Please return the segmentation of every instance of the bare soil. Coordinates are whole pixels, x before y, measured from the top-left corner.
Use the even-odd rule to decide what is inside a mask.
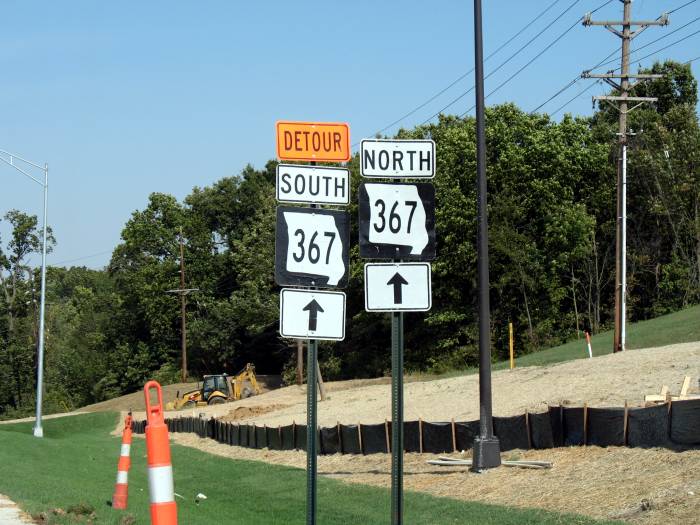
[[[678,452],[662,449],[571,447],[537,451],[512,451],[504,454],[504,459],[536,459],[552,461],[554,468],[544,471],[523,470],[503,467],[480,475],[469,473],[465,467],[437,467],[426,464],[431,454],[405,454],[405,488],[435,495],[522,507],[537,507],[555,511],[580,513],[599,518],[621,519],[634,524],[655,525],[700,522],[700,450]],[[549,366],[499,371],[493,374],[494,415],[504,416],[545,409],[549,405],[565,404],[599,406],[643,405],[644,394],[658,393],[662,385],[668,385],[672,393],[677,394],[685,375],[692,376],[694,386],[700,373],[700,343],[687,343],[578,360]],[[478,376],[468,376],[407,383],[405,389],[405,420],[422,418],[429,421],[478,420]],[[348,381],[329,384],[330,399],[319,403],[318,425],[327,426],[337,423],[374,423],[390,419],[390,389],[387,378],[375,381]],[[166,414],[170,416],[202,414],[271,426],[306,423],[306,397],[304,388],[292,386],[234,403]],[[319,457],[319,473],[348,482],[385,486],[390,484],[390,457],[382,453],[368,456],[340,455]],[[175,442],[227,457],[253,460],[304,468],[306,460],[305,452],[257,450],[227,446],[189,434],[172,434]]]

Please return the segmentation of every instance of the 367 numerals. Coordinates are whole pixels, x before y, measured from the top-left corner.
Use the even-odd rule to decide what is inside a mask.
[[[378,209],[377,214],[377,219],[372,226],[377,233],[381,233],[388,227],[391,233],[398,233],[402,227],[402,217],[397,211],[398,206],[402,203],[398,201],[394,201],[387,216],[387,204],[383,199],[379,199],[374,202],[374,207]],[[417,201],[403,201],[403,205],[410,208],[408,219],[406,225],[406,231],[409,235],[411,232],[412,221],[417,205]]]
[[[306,233],[301,229],[297,229],[294,233],[295,238],[298,238],[297,246],[299,250],[295,250],[292,254],[295,261],[299,263],[306,258],[310,263],[314,264],[318,263],[321,258],[321,248],[316,241],[320,232],[314,232],[308,241],[308,245],[306,242]],[[329,264],[330,260],[331,249],[336,236],[336,232],[323,232],[323,237],[329,239],[325,257],[325,264]]]

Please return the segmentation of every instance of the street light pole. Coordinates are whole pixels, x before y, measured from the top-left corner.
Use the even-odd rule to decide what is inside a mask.
[[[43,429],[41,421],[42,416],[43,396],[44,349],[45,333],[45,316],[46,262],[47,240],[47,218],[48,196],[48,164],[44,163],[44,198],[43,221],[43,234],[41,268],[41,283],[40,306],[39,339],[37,382],[35,425],[33,431],[34,437],[43,437]]]
[[[40,165],[0,149],[0,154],[9,157],[9,161],[0,155],[0,161],[4,162],[43,187],[44,196],[43,203],[43,228],[41,272],[40,309],[39,338],[37,366],[36,409],[35,425],[33,431],[34,437],[43,437],[42,416],[43,395],[44,341],[45,312],[46,268],[47,236],[48,181],[48,164]],[[15,164],[15,159],[20,161],[28,165],[43,171],[44,178],[43,182],[31,175]]]
[[[476,120],[477,157],[476,161],[477,171],[477,208],[478,212],[477,241],[479,336],[479,387],[480,409],[480,431],[473,444],[473,459],[472,470],[478,472],[501,465],[499,440],[493,432],[491,375],[490,321],[488,243],[488,222],[485,125],[485,106],[483,60],[482,15],[482,7],[481,0],[474,0],[475,70]]]

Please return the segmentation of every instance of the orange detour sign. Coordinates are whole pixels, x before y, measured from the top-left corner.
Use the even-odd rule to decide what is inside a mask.
[[[118,466],[117,478],[111,506],[116,509],[126,509],[128,498],[128,473],[130,466],[130,449],[132,441],[132,419],[131,412],[125,417],[125,425],[123,431],[121,450]]]
[[[155,381],[150,381],[145,384],[144,390],[146,405],[147,424],[145,430],[147,456],[151,522],[152,525],[177,525],[177,510],[174,495],[173,473],[171,461],[168,429],[164,421],[161,385]],[[157,405],[151,405],[150,392],[151,388],[157,391]]]
[[[279,160],[337,162],[345,162],[351,159],[349,126],[345,123],[325,123],[278,121],[276,125],[277,135],[277,156]]]

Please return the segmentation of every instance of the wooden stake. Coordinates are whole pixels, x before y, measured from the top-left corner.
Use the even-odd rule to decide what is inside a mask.
[[[511,370],[515,368],[514,355],[514,346],[513,329],[513,325],[511,321],[509,324],[509,346],[510,364],[510,368]]]
[[[457,453],[456,439],[456,435],[455,422],[453,417],[451,420],[452,437],[453,451],[453,452]]]
[[[342,438],[341,428],[340,425],[339,421],[337,421],[337,429],[339,446],[339,450],[341,454],[343,453]]]
[[[391,453],[391,445],[390,440],[388,422],[386,418],[385,421],[385,431],[386,447],[387,453]]]
[[[526,430],[528,442],[528,449],[532,449],[532,443],[530,426],[529,421],[529,412],[527,409],[525,413],[525,418]]]
[[[422,455],[423,451],[423,447],[422,424],[422,420],[423,419],[419,418],[419,451]]]
[[[358,435],[359,441],[360,453],[364,455],[362,438],[361,425],[361,423],[358,423]]]

